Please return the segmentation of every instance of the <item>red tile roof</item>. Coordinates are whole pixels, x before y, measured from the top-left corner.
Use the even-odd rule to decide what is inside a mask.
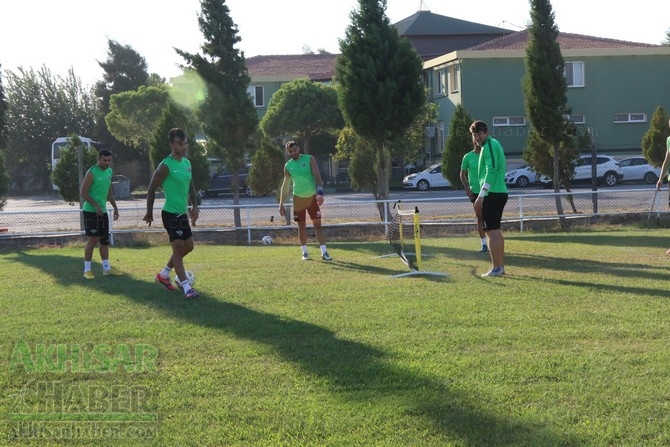
[[[577,34],[563,33],[559,33],[557,40],[561,50],[588,49],[598,48],[602,49],[625,48],[638,48],[659,47],[659,45],[632,42],[608,38],[603,38]],[[494,39],[490,41],[468,48],[467,50],[525,50],[527,46],[528,36],[528,29]]]
[[[305,77],[315,81],[332,80],[337,54],[302,54],[300,55],[266,55],[256,56],[246,59],[246,65],[250,76],[255,77],[271,77],[284,76]]]

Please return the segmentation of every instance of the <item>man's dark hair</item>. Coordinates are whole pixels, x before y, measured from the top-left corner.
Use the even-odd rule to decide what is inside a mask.
[[[112,156],[112,152],[108,149],[100,149],[98,153],[99,158],[100,157],[105,156],[105,157]]]
[[[488,127],[486,123],[485,122],[480,120],[476,120],[471,124],[470,128],[470,132],[477,133],[482,132],[486,132],[488,131]]]
[[[180,128],[173,128],[169,130],[168,137],[169,143],[173,143],[177,138],[182,140],[186,139],[186,135],[184,130]]]
[[[287,148],[285,149],[293,148],[293,147],[298,145],[297,141],[291,140],[287,142],[285,146]]]

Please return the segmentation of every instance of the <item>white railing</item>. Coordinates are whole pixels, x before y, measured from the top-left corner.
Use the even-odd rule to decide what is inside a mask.
[[[658,195],[653,188],[639,189],[603,189],[598,191],[580,190],[556,194],[552,191],[529,193],[517,193],[512,189],[503,217],[504,222],[518,224],[519,231],[524,231],[524,224],[532,220],[584,217],[637,213],[660,214],[667,192]],[[252,242],[252,230],[277,230],[294,228],[296,224],[279,216],[277,203],[204,205],[200,206],[200,217],[193,229],[195,233],[205,231],[245,231],[248,242]],[[41,209],[0,211],[0,229],[6,228],[7,232],[0,232],[0,240],[9,237],[44,236],[71,234],[82,234],[79,209],[71,206],[64,208],[58,206]],[[392,221],[388,210],[398,199],[380,200],[346,200],[346,197],[336,198],[329,197],[329,201],[322,207],[324,227],[340,227],[366,224],[386,227]],[[419,208],[422,223],[427,225],[474,224],[474,214],[471,202],[464,194],[451,194],[451,197],[423,198],[417,193],[401,201],[404,210]],[[139,232],[164,232],[160,223],[160,208],[154,210],[155,225],[149,227],[142,219],[146,211],[145,206],[119,206],[120,219],[114,222],[108,209],[112,234]],[[561,197],[564,211],[560,217],[556,211],[556,196]],[[239,210],[239,225],[235,225],[235,209]],[[572,198],[576,212],[572,208],[568,198]],[[380,204],[384,204],[380,218]],[[285,214],[291,216],[290,207]]]

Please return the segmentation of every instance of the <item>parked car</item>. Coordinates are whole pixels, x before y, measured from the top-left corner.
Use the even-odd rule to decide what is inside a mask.
[[[426,191],[432,188],[446,188],[451,187],[450,182],[442,176],[441,169],[442,164],[440,162],[429,167],[422,171],[405,176],[403,180],[403,188],[416,189],[422,191]]]
[[[211,176],[208,188],[200,194],[205,197],[210,197],[226,193],[232,193],[231,189],[233,174],[223,163],[217,160],[210,160],[210,172]],[[239,183],[238,188],[240,192],[244,192],[249,196],[253,196],[254,194],[250,187],[246,183],[246,179],[248,175],[250,165],[246,165],[240,172],[239,177]]]
[[[596,155],[596,175],[598,179],[598,183],[607,186],[613,186],[620,182],[624,179],[624,174],[614,157],[606,155]],[[589,184],[592,180],[592,155],[581,155],[575,163],[574,175],[572,179],[572,184]],[[542,176],[539,181],[547,188],[552,186],[552,179],[547,176]]]
[[[506,184],[510,186],[515,186],[519,187],[524,188],[539,181],[539,176],[528,165],[524,165],[520,167],[512,170],[506,173],[505,180]]]
[[[634,156],[620,160],[618,163],[623,173],[625,181],[643,181],[648,184],[654,184],[657,182],[660,175],[660,168],[650,165],[644,157],[640,156]]]

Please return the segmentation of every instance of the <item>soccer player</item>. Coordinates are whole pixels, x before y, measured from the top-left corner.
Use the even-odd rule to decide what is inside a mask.
[[[485,122],[478,120],[471,123],[470,130],[474,144],[481,149],[478,164],[478,171],[480,190],[474,202],[475,210],[481,213],[483,220],[483,228],[486,233],[492,266],[490,270],[481,275],[487,277],[497,277],[505,275],[504,262],[504,239],[500,230],[502,214],[508,199],[507,187],[505,182],[506,162],[503,148],[500,143],[489,135],[488,127]]]
[[[84,271],[83,276],[87,279],[95,279],[91,269],[92,258],[95,246],[99,243],[99,248],[103,269],[103,276],[120,276],[124,274],[109,264],[109,221],[106,208],[108,200],[113,208],[113,219],[117,220],[119,215],[113,191],[111,187],[112,177],[112,152],[107,149],[101,149],[98,154],[97,163],[88,170],[83,179],[80,195],[84,202],[82,208],[85,232],[87,239],[85,250]]]
[[[190,286],[186,273],[183,260],[194,248],[194,241],[192,232],[189,222],[189,214],[194,227],[199,215],[196,192],[193,184],[191,164],[186,157],[188,142],[184,129],[174,128],[168,132],[168,141],[172,152],[159,165],[153,175],[147,193],[147,211],[143,220],[151,225],[153,218],[153,207],[157,188],[162,186],[165,196],[165,201],[162,211],[162,222],[168,234],[172,250],[172,254],[163,270],[156,275],[155,280],[170,290],[176,290],[170,279],[170,272],[174,268],[177,276],[175,277],[183,291],[186,298],[197,298],[200,294]],[[188,208],[189,200],[191,204],[190,212]]]
[[[310,260],[307,245],[306,214],[308,213],[313,224],[317,239],[320,245],[321,257],[324,261],[331,261],[332,257],[328,254],[324,235],[321,224],[321,215],[320,206],[324,202],[323,184],[316,161],[313,157],[307,154],[301,154],[299,144],[294,141],[288,141],[285,146],[287,152],[290,157],[284,167],[284,177],[280,193],[279,212],[281,216],[285,216],[284,199],[288,194],[288,190],[291,182],[293,186],[293,216],[298,225],[300,242],[302,250],[302,260]]]
[[[488,250],[486,235],[483,229],[483,221],[481,213],[474,207],[474,203],[480,190],[478,172],[479,155],[481,151],[479,146],[475,145],[473,149],[465,154],[462,160],[460,174],[460,179],[468,197],[473,204],[474,209],[477,221],[477,229],[481,243],[480,253],[486,253]]]

